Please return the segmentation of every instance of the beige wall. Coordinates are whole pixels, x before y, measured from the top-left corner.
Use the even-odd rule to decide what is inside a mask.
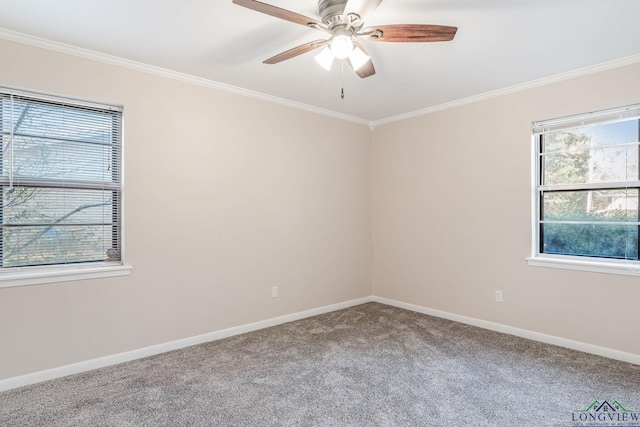
[[[537,88],[378,127],[373,134],[373,238],[374,249],[373,293],[378,296],[635,354],[640,354],[640,342],[635,331],[640,323],[640,278],[636,277],[532,267],[524,259],[531,254],[531,122],[640,102],[640,65],[633,65]],[[494,303],[494,290],[503,290],[504,303]]]
[[[125,105],[126,261],[134,270],[128,277],[0,289],[0,379],[39,371],[357,298],[374,295],[640,355],[640,341],[632,334],[638,323],[639,278],[531,267],[524,261],[530,250],[530,127],[532,121],[640,102],[640,65],[595,74],[378,127],[373,134],[364,126],[110,65],[0,40],[0,84]],[[493,303],[495,289],[504,291],[504,304]],[[280,298],[271,299],[271,286],[280,287]]]
[[[7,378],[232,327],[365,296],[371,295],[371,135],[368,127],[249,98],[75,57],[0,40],[0,84],[92,100],[121,104],[125,106],[125,176],[126,262],[134,267],[129,277],[0,289],[0,378]],[[271,299],[271,286],[279,286],[279,298]]]

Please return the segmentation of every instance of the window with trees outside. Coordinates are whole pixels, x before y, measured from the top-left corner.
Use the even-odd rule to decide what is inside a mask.
[[[0,165],[0,188],[2,192],[2,202],[0,206],[0,273],[32,271],[36,269],[87,265],[96,266],[121,265],[121,218],[122,108],[0,88],[0,135],[2,142]]]
[[[640,270],[639,258],[640,224],[639,208],[640,176],[640,153],[639,149],[640,129],[640,104],[632,106],[534,123],[535,177],[534,207],[535,211],[533,258],[566,262],[596,262],[608,267]]]

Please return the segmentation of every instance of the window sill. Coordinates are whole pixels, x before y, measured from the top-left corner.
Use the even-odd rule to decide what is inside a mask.
[[[73,267],[51,268],[38,268],[30,271],[10,272],[0,272],[0,288],[24,286],[70,281],[112,277],[129,275],[132,267],[124,265],[116,265],[114,266],[99,266],[83,267],[77,266]]]
[[[528,265],[539,267],[566,269],[593,272],[611,274],[635,276],[640,276],[640,263],[636,262],[614,261],[604,261],[588,260],[572,258],[565,258],[545,257],[540,256],[527,258]]]

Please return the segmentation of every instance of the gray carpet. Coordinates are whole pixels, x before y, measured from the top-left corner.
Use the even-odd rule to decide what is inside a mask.
[[[363,305],[189,348],[14,390],[0,394],[0,426],[381,426],[571,426],[574,412],[585,409],[595,400],[621,403],[628,410],[640,410],[640,367],[465,325],[376,303]]]

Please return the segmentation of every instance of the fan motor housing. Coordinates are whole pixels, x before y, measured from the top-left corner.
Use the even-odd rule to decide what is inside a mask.
[[[318,0],[318,9],[322,22],[331,28],[337,24],[343,24],[344,22],[342,16],[346,6],[347,0]]]

